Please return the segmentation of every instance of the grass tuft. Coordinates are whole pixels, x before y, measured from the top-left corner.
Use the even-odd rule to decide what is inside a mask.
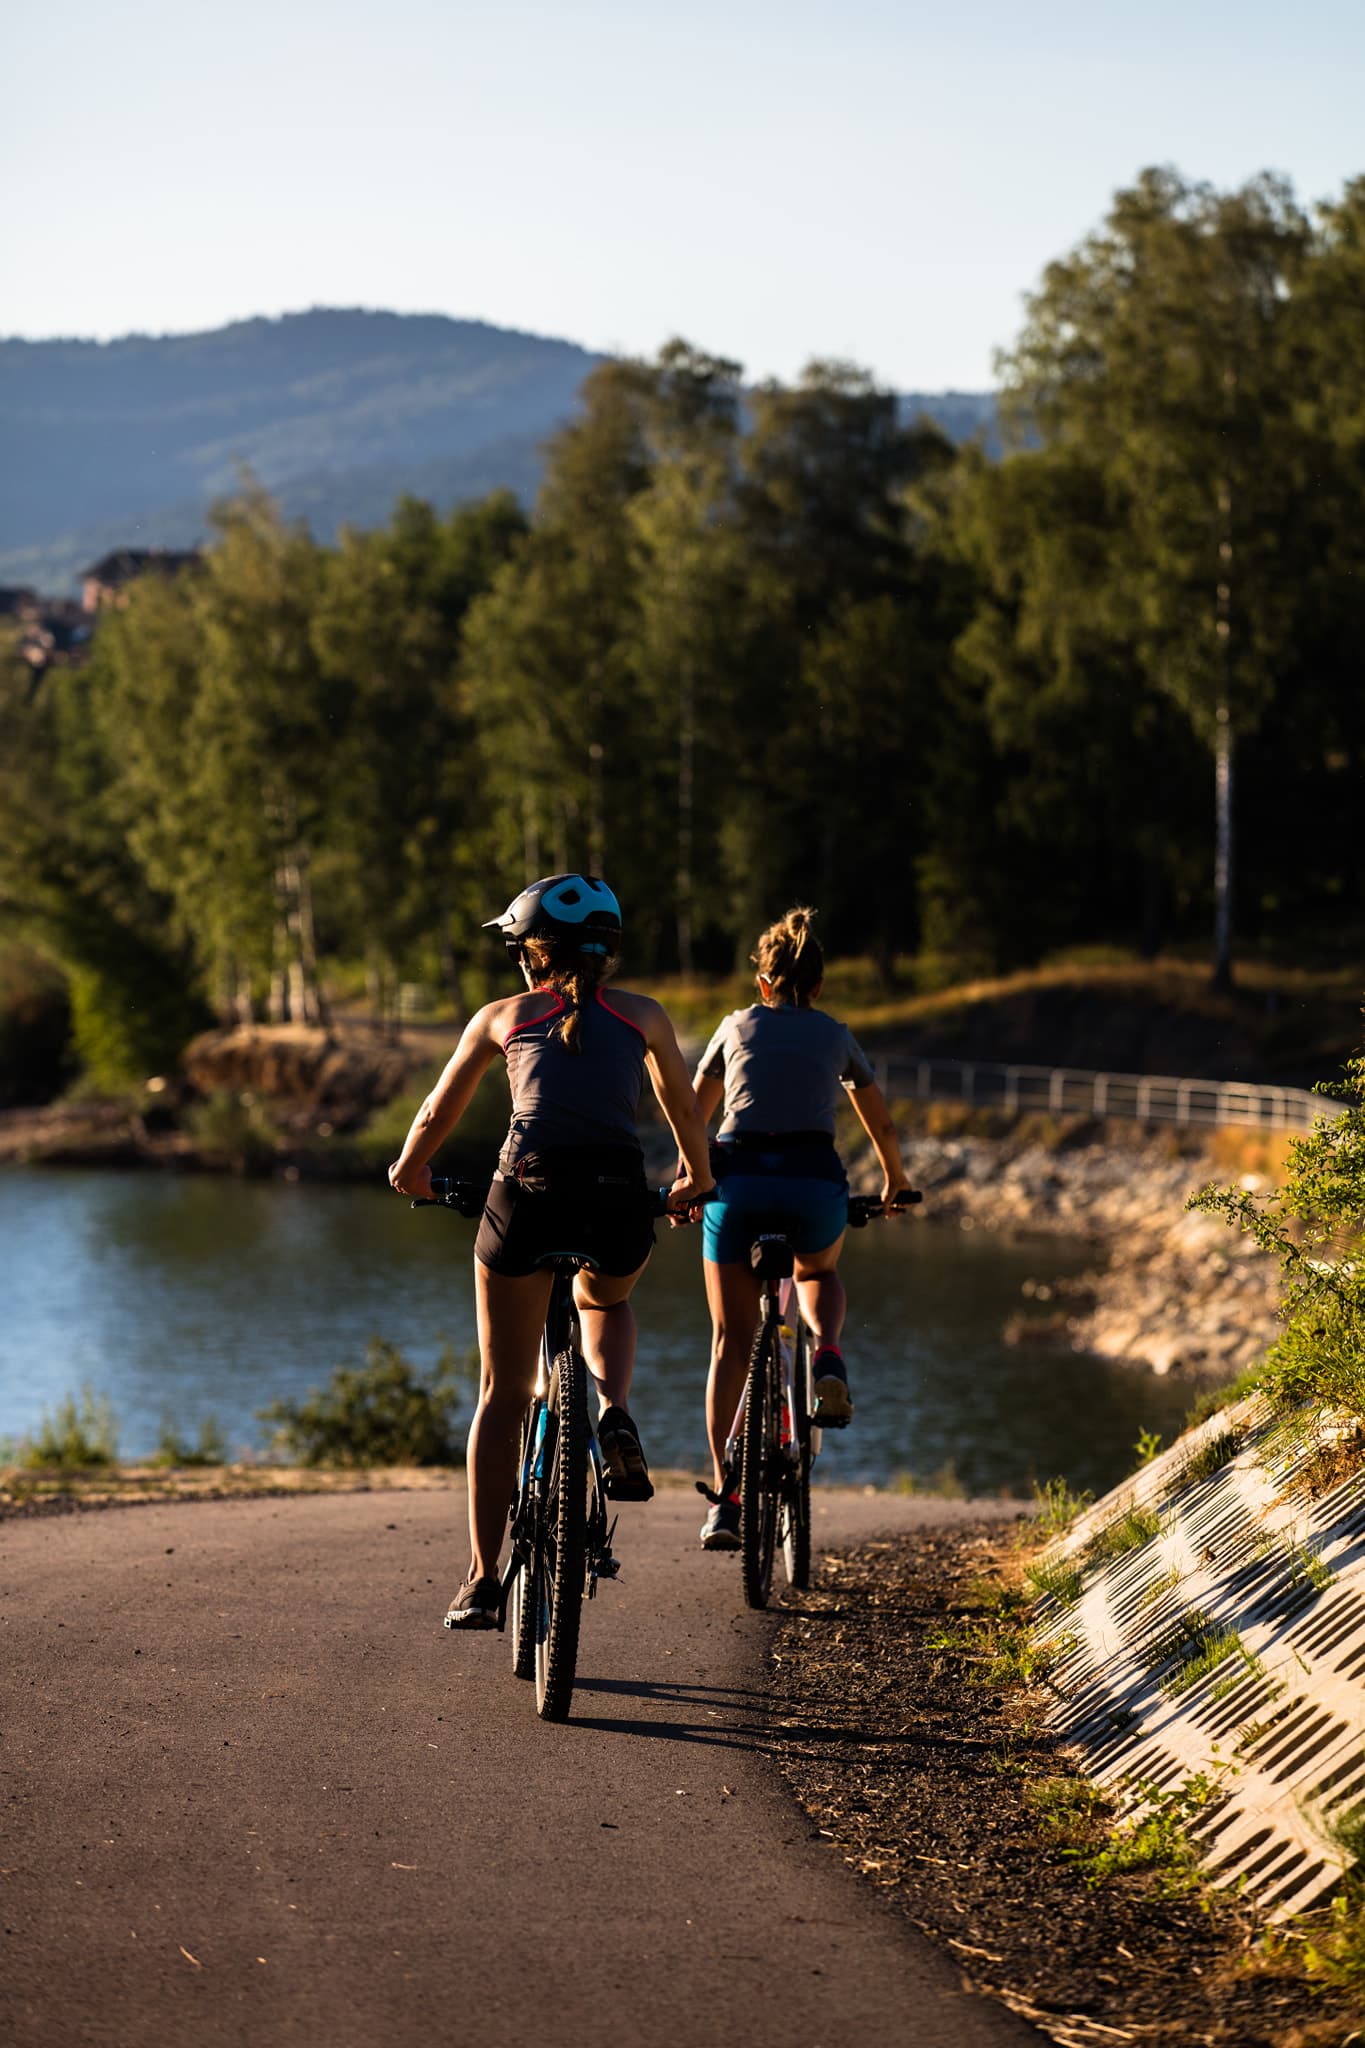
[[[1355,1426],[1342,1435],[1319,1445],[1293,1474],[1291,1490],[1311,1501],[1320,1499],[1357,1474],[1365,1462],[1365,1428]]]
[[[98,1395],[86,1384],[78,1397],[64,1396],[52,1415],[45,1411],[37,1436],[27,1448],[23,1463],[30,1469],[53,1467],[88,1469],[112,1465],[117,1459],[118,1427],[108,1396]]]
[[[1063,1558],[1039,1559],[1025,1568],[1025,1581],[1031,1593],[1038,1597],[1050,1597],[1063,1606],[1073,1605],[1080,1597],[1083,1587],[1083,1574],[1076,1562]]]
[[[1194,1483],[1209,1478],[1234,1460],[1242,1446],[1243,1439],[1235,1429],[1230,1427],[1211,1434],[1206,1441],[1193,1452],[1181,1471],[1181,1482]]]
[[[1082,1860],[1092,1885],[1121,1874],[1147,1871],[1157,1879],[1157,1888],[1169,1897],[1197,1889],[1201,1882],[1197,1852],[1189,1837],[1190,1824],[1220,1796],[1220,1785],[1205,1773],[1195,1773],[1165,1791],[1148,1781],[1141,1781],[1133,1788],[1145,1807],[1138,1817],[1117,1827],[1100,1850],[1083,1853]]]
[[[1085,1546],[1086,1565],[1096,1566],[1108,1563],[1144,1546],[1160,1533],[1161,1517],[1155,1508],[1132,1505],[1121,1515],[1098,1531]]]
[[[1044,1828],[1050,1832],[1074,1838],[1089,1832],[1097,1820],[1106,1813],[1111,1803],[1103,1789],[1081,1777],[1052,1777],[1033,1781],[1024,1787],[1025,1803],[1038,1814]]]
[[[1040,1486],[1035,1482],[1034,1493],[1037,1515],[1036,1530],[1044,1540],[1065,1534],[1082,1514],[1093,1504],[1094,1497],[1092,1492],[1073,1493],[1064,1477],[1054,1477]]]
[[[1229,1406],[1245,1398],[1259,1389],[1264,1381],[1264,1369],[1259,1365],[1249,1368],[1228,1384],[1207,1389],[1199,1395],[1185,1417],[1184,1430],[1192,1429]]]
[[[1190,1609],[1165,1628],[1148,1647],[1143,1660],[1151,1671],[1168,1666],[1159,1680],[1160,1690],[1172,1699],[1190,1690],[1231,1656],[1239,1656],[1245,1669],[1237,1671],[1217,1694],[1229,1693],[1248,1671],[1264,1677],[1264,1666],[1246,1649],[1238,1630],[1216,1622],[1199,1609]]]
[[[1138,1603],[1139,1612],[1156,1604],[1166,1593],[1175,1589],[1181,1583],[1183,1575],[1180,1566],[1173,1564],[1169,1569],[1158,1577],[1143,1593]]]

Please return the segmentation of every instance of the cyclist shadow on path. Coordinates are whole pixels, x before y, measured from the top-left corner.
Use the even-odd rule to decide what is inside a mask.
[[[757,1756],[771,1757],[795,1745],[846,1741],[850,1736],[879,1746],[902,1739],[891,1735],[869,1735],[840,1721],[824,1725],[785,1716],[781,1700],[755,1688],[713,1686],[697,1683],[579,1677],[576,1690],[579,1695],[596,1694],[675,1708],[703,1709],[706,1719],[574,1714],[568,1727],[741,1750]]]

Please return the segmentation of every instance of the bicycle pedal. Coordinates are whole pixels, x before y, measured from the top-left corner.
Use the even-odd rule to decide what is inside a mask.
[[[618,1577],[621,1569],[620,1561],[608,1551],[600,1560],[597,1566],[596,1576],[613,1580]]]

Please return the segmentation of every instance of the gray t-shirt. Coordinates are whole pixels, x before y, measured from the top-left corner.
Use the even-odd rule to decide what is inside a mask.
[[[717,1028],[700,1062],[696,1073],[724,1080],[724,1117],[717,1136],[764,1132],[821,1131],[833,1137],[838,1085],[857,1089],[874,1082],[874,1070],[847,1026],[821,1010],[794,1006],[770,1007],[760,1004],[728,1014]]]

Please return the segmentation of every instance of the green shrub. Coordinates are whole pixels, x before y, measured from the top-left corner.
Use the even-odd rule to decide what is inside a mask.
[[[363,1368],[337,1368],[326,1389],[315,1389],[300,1402],[280,1401],[258,1411],[259,1420],[274,1426],[269,1448],[304,1466],[453,1465],[463,1461],[463,1449],[456,1433],[456,1415],[464,1392],[456,1360],[447,1348],[430,1379],[424,1380],[395,1346],[377,1337],[370,1339]]]
[[[70,1070],[70,1007],[65,981],[59,971],[43,958],[23,947],[8,945],[0,950],[0,1107],[47,1102],[57,1095]]]
[[[244,1174],[268,1172],[276,1157],[276,1134],[270,1119],[255,1099],[229,1091],[218,1091],[191,1106],[184,1117],[185,1127],[198,1151],[208,1160]]]
[[[382,1175],[399,1154],[418,1109],[441,1073],[442,1061],[415,1072],[411,1086],[375,1111],[361,1129],[321,1141],[310,1140],[310,1149],[316,1149],[338,1166]],[[506,1134],[511,1104],[504,1070],[500,1068],[486,1072],[470,1105],[433,1168],[436,1173],[459,1175],[461,1159],[490,1166]]]
[[[74,1049],[90,1081],[101,1091],[115,1093],[171,1066],[189,1037],[209,1019],[191,990],[185,961],[153,941],[110,919],[106,924],[85,933],[69,958],[68,981]]]
[[[170,1419],[163,1421],[157,1448],[149,1462],[152,1466],[170,1468],[219,1467],[226,1462],[227,1448],[223,1432],[214,1418],[208,1417],[201,1423],[196,1444],[183,1437]]]
[[[1136,1465],[1135,1469],[1139,1470],[1154,1460],[1160,1453],[1162,1442],[1160,1433],[1143,1428],[1134,1446]]]
[[[117,1457],[118,1427],[108,1396],[97,1396],[89,1385],[84,1386],[78,1399],[69,1395],[59,1402],[54,1414],[44,1413],[37,1436],[27,1448],[24,1464],[34,1468],[54,1466],[89,1469],[112,1465]]]
[[[1280,1311],[1284,1331],[1266,1357],[1266,1370],[1277,1397],[1335,1407],[1365,1418],[1365,1057],[1351,1059],[1337,1096],[1340,1113],[1319,1118],[1312,1133],[1292,1142],[1283,1183],[1266,1194],[1209,1186],[1191,1200],[1190,1207],[1222,1217],[1250,1234],[1261,1248],[1278,1256],[1285,1282]]]
[[[1197,1772],[1166,1791],[1144,1781],[1135,1788],[1148,1804],[1139,1819],[1118,1826],[1102,1849],[1081,1853],[1081,1860],[1092,1885],[1116,1875],[1138,1871],[1153,1873],[1160,1891],[1173,1896],[1196,1889],[1200,1882],[1197,1851],[1190,1839],[1189,1828],[1221,1795],[1222,1787],[1209,1775]]]

